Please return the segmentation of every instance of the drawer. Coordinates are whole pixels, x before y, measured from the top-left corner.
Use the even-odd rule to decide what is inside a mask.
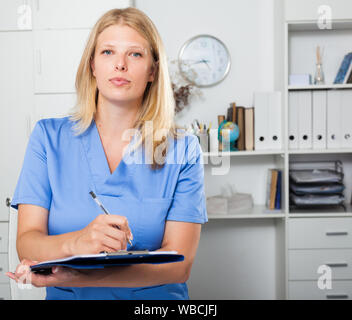
[[[289,281],[288,288],[290,300],[337,300],[335,299],[344,300],[352,300],[352,281],[334,280],[336,281],[332,281],[332,288],[323,290],[318,288],[317,281]]]
[[[9,278],[4,273],[9,271],[8,262],[8,254],[0,254],[0,283],[9,283]]]
[[[0,300],[11,300],[11,297],[10,284],[0,284]]]
[[[352,248],[352,218],[293,218],[289,220],[289,228],[288,243],[289,249],[293,249],[334,248]]]
[[[323,273],[318,273],[318,268],[323,265],[328,265],[331,269],[331,279],[352,279],[352,249],[320,249],[318,250],[289,250],[288,256],[289,262],[289,280],[318,280]]]

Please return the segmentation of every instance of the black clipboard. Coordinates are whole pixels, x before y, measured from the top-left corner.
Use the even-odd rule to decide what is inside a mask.
[[[177,262],[184,260],[184,256],[179,254],[175,251],[150,251],[146,250],[138,251],[128,251],[123,250],[111,253],[105,253],[86,255],[78,255],[56,260],[46,261],[30,266],[32,272],[42,274],[50,274],[52,267],[56,266],[67,267],[75,269],[100,269],[108,267],[125,265],[140,264],[159,264]]]

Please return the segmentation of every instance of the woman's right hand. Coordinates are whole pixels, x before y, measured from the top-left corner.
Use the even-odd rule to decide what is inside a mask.
[[[127,250],[127,241],[133,239],[132,233],[129,227],[128,222],[126,217],[112,214],[111,215],[101,214],[94,219],[88,226],[81,230],[73,233],[73,237],[70,239],[69,248],[72,255],[87,254],[96,254],[104,251],[107,252],[114,252],[120,250]]]

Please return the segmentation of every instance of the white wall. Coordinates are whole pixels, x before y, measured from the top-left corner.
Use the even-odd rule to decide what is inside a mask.
[[[229,103],[234,101],[238,105],[249,107],[253,105],[253,92],[257,90],[273,90],[280,86],[282,48],[278,42],[281,32],[277,30],[282,27],[282,6],[279,0],[190,0],[167,1],[163,0],[136,0],[134,5],[149,15],[157,27],[163,40],[170,60],[176,59],[180,49],[186,40],[198,34],[210,34],[219,38],[227,45],[231,55],[232,65],[228,77],[216,87],[202,89],[203,99],[194,100],[189,108],[177,116],[177,122],[181,125],[188,124],[194,119],[217,126],[217,115],[225,114]],[[189,284],[191,299],[273,299],[277,298],[275,260],[276,250],[275,243],[276,233],[274,220],[254,220],[211,220],[203,227],[201,241]],[[256,204],[263,204],[265,200],[266,178],[267,168],[275,166],[275,157],[270,156],[259,159],[231,159],[231,172],[224,176],[211,176],[211,166],[205,166],[205,187],[207,196],[219,193],[224,182],[234,183],[238,191],[252,193]],[[223,257],[229,257],[226,262]]]
[[[181,0],[175,1],[153,0],[135,0],[136,7],[147,13],[156,25],[164,42],[170,60],[176,59],[180,49],[186,40],[198,34],[210,34],[220,38],[228,47],[232,60],[231,70],[227,78],[219,85],[212,88],[202,89],[205,101],[195,100],[188,112],[184,112],[178,119],[178,124],[187,124],[195,118],[202,118],[202,120],[216,124],[218,114],[225,114],[230,102],[234,101],[239,105],[252,106],[253,90],[272,90],[274,81],[273,64],[274,64],[273,45],[274,36],[273,31],[273,0],[219,0],[215,2],[210,0]]]

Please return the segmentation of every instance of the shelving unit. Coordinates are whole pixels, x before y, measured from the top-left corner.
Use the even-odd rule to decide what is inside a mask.
[[[332,253],[327,248],[339,250],[352,247],[348,242],[347,233],[336,232],[337,236],[327,236],[326,231],[330,229],[336,231],[348,229],[352,221],[352,207],[350,201],[352,187],[347,179],[345,192],[345,208],[323,209],[291,209],[287,208],[285,240],[285,275],[286,299],[327,299],[336,295],[336,288],[340,288],[339,295],[345,299],[352,299],[351,290],[351,282],[346,279],[333,280],[333,289],[328,294],[317,287],[318,276],[317,268],[327,261],[334,260]],[[326,47],[323,62],[326,84],[322,85],[294,86],[286,84],[285,93],[285,110],[288,115],[288,95],[294,91],[343,90],[352,90],[352,84],[332,84],[344,55],[352,49],[348,42],[352,37],[352,20],[334,21],[331,30],[318,28],[316,21],[285,23],[285,55],[286,67],[285,76],[287,80],[290,73],[311,73],[314,77],[315,55],[315,47],[318,45]],[[320,161],[342,159],[344,166],[345,180],[351,176],[352,156],[352,149],[307,149],[291,150],[287,148],[285,156],[287,166],[292,161],[305,161],[316,160]],[[316,256],[316,265],[302,258],[307,250],[311,250],[311,255]],[[285,196],[289,198],[289,191],[288,166],[286,172],[287,179]],[[301,245],[297,245],[299,238],[307,239]],[[332,268],[332,274],[340,271]],[[286,128],[290,119],[286,118]],[[316,275],[312,277],[312,269]],[[301,276],[293,276],[298,272]]]
[[[205,163],[205,175],[209,175],[209,167],[213,166],[212,159],[227,159],[231,166],[231,170],[227,176],[219,179],[219,183],[214,176],[211,182],[220,184],[222,180],[233,183],[239,188],[238,192],[245,192],[252,193],[254,200],[254,207],[250,210],[234,214],[209,214],[209,221],[249,220],[253,226],[264,221],[268,222],[272,221],[275,229],[276,245],[277,299],[296,299],[314,297],[325,299],[329,297],[316,286],[317,277],[306,282],[292,278],[292,274],[296,269],[305,270],[306,266],[295,260],[293,253],[300,255],[305,250],[313,250],[321,258],[321,264],[331,258],[325,248],[341,248],[341,244],[335,244],[333,237],[326,237],[324,228],[335,230],[342,230],[344,226],[352,225],[352,207],[350,200],[352,189],[352,181],[347,180],[352,176],[352,148],[326,149],[289,149],[288,138],[289,113],[288,96],[292,91],[343,90],[352,90],[352,84],[332,84],[344,55],[352,49],[348,50],[349,42],[345,38],[352,40],[352,20],[333,23],[333,30],[319,30],[315,21],[303,22],[285,22],[282,44],[284,48],[284,61],[285,71],[283,77],[284,86],[276,89],[283,92],[282,132],[283,150],[262,150],[215,153],[204,152],[203,156]],[[291,161],[334,160],[343,160],[346,184],[345,195],[346,200],[345,209],[290,209],[289,202],[289,169]],[[288,81],[289,73],[311,73],[314,77],[315,55],[315,46],[325,41],[328,47],[323,58],[326,69],[325,77],[327,85],[294,86],[289,86]],[[266,209],[265,204],[266,182],[261,181],[266,179],[266,173],[269,168],[277,168],[283,171],[282,190],[282,210],[278,212],[271,212]],[[344,298],[352,299],[352,293],[351,281],[338,280],[335,287],[346,288],[342,293]],[[314,244],[316,233],[328,239],[319,245]],[[306,239],[302,248],[296,246],[293,240],[300,237]],[[294,56],[303,52],[307,55],[309,61],[304,61],[302,57]],[[249,187],[245,190],[240,189],[243,185],[244,179]],[[310,283],[304,294],[302,288],[304,284]],[[208,185],[211,192],[216,186]],[[352,244],[344,244],[352,250]],[[329,54],[333,59],[329,61]]]

